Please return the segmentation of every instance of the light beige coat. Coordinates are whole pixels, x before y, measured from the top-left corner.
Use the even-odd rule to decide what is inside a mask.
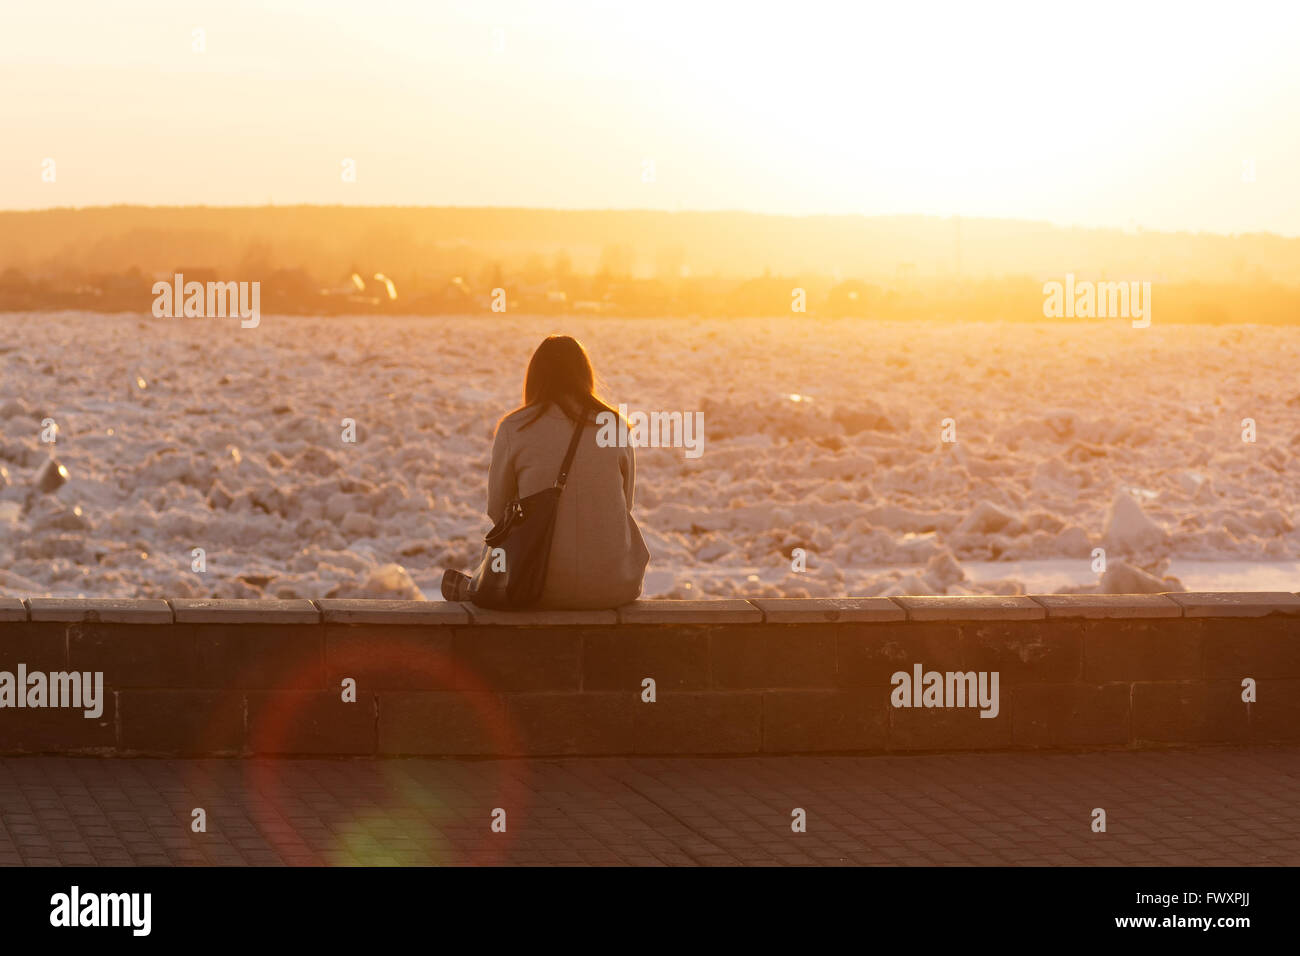
[[[597,425],[591,419],[584,430],[559,501],[546,582],[539,605],[544,608],[589,609],[618,607],[639,597],[650,552],[631,513],[635,475],[634,453],[632,447],[599,447],[596,441]],[[529,496],[554,484],[575,424],[553,404],[533,424],[523,427],[536,412],[533,408],[521,409],[502,420],[494,440],[489,476],[487,512],[494,524],[500,521],[510,499]]]

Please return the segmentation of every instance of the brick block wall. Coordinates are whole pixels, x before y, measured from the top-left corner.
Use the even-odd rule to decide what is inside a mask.
[[[629,754],[893,753],[1036,749],[1063,750],[1293,742],[1300,740],[1300,595],[1272,592],[641,602],[614,611],[502,613],[442,602],[0,599],[0,753],[80,753],[106,755],[375,755],[526,756]],[[928,671],[998,675],[997,717],[981,717],[979,706],[894,707],[892,676]],[[19,665],[30,675],[103,673],[101,712],[88,719],[81,708],[17,707]],[[643,700],[645,679],[654,680],[655,701]],[[1243,700],[1246,680],[1254,685],[1255,701]]]

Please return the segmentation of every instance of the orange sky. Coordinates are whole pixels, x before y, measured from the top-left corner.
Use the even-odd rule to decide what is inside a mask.
[[[0,209],[122,203],[239,205],[272,202],[746,210],[777,213],[913,213],[1034,219],[1066,224],[1300,235],[1300,4],[955,4],[643,2],[341,2],[44,0],[7,9],[0,35],[0,84],[6,92],[0,171]],[[343,160],[355,160],[356,182],[343,181]]]

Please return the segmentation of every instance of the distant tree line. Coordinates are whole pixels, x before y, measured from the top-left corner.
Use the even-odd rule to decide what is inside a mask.
[[[1043,282],[1029,276],[977,279],[900,275],[890,282],[819,275],[759,276],[746,279],[682,274],[639,279],[619,269],[618,255],[610,255],[595,273],[577,273],[562,252],[548,262],[529,260],[518,269],[490,261],[468,276],[443,270],[386,271],[377,263],[358,265],[342,275],[317,276],[302,268],[276,268],[251,262],[229,274],[204,265],[179,263],[170,272],[147,274],[136,266],[117,273],[87,273],[75,268],[31,274],[12,266],[0,271],[0,311],[45,311],[68,310],[150,312],[154,283],[182,274],[187,281],[260,281],[262,311],[292,314],[477,314],[509,313],[644,316],[869,318],[890,320],[1063,321],[1045,318]],[[1300,289],[1271,282],[1182,282],[1153,283],[1153,322],[1300,324]]]

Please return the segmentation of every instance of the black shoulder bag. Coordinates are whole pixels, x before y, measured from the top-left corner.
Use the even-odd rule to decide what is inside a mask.
[[[507,506],[503,518],[486,534],[484,555],[470,585],[471,602],[481,607],[501,609],[519,609],[529,607],[539,599],[545,584],[559,496],[563,489],[586,422],[580,419],[574,431],[554,486],[526,497],[513,499]]]

